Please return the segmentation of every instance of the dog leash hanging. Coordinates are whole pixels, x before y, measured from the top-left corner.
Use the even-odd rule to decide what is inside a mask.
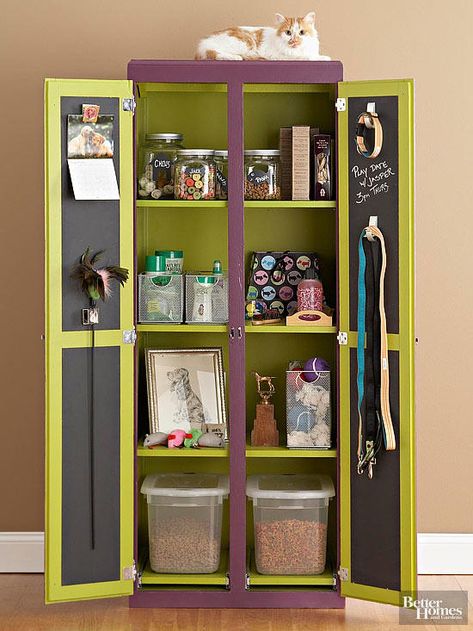
[[[357,120],[356,139],[357,152],[366,158],[372,159],[377,158],[381,151],[383,143],[383,129],[377,113],[374,110],[374,104],[370,104],[373,106],[373,111],[364,112],[360,114]],[[373,149],[370,151],[367,147],[365,137],[366,129],[374,129],[374,138]]]
[[[376,457],[383,443],[387,452],[396,449],[396,443],[390,409],[389,394],[389,368],[387,344],[387,329],[384,302],[384,285],[387,262],[386,248],[383,233],[375,226],[369,226],[363,229],[359,239],[358,312],[357,379],[359,428],[358,426],[357,472],[362,475],[368,468],[368,478],[373,478],[373,468],[376,463]]]

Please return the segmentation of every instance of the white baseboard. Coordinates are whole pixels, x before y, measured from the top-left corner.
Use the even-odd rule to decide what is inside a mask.
[[[418,574],[473,574],[473,533],[418,533],[417,537],[418,555]]]
[[[418,533],[417,537],[418,553],[418,574],[473,574],[473,533],[464,534],[458,533]],[[0,532],[0,573],[40,573],[44,571],[44,532]]]
[[[0,532],[0,573],[42,573],[44,570],[44,532]]]

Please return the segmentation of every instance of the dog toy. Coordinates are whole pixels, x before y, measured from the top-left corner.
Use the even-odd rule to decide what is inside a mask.
[[[202,436],[202,431],[198,429],[191,429],[189,434],[186,434],[186,438],[184,440],[184,447],[187,448],[197,447],[199,438]]]
[[[198,447],[214,447],[219,448],[223,447],[225,442],[223,437],[215,433],[211,432],[206,432],[202,434],[198,440]]]
[[[181,429],[176,429],[171,432],[168,436],[168,448],[174,448],[182,446],[186,438],[192,438],[192,435]]]
[[[322,358],[314,357],[307,360],[304,366],[303,378],[306,382],[310,383],[316,381],[321,377],[320,372],[325,372],[330,370],[330,366],[326,360]]]
[[[143,444],[145,448],[146,447],[151,449],[159,445],[163,445],[167,442],[168,438],[168,434],[164,432],[154,432],[156,433],[146,434]]]

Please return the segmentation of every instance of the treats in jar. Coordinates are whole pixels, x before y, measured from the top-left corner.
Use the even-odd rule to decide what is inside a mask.
[[[209,149],[184,149],[178,151],[177,159],[175,167],[174,198],[180,200],[211,200],[215,199],[215,172],[214,151]]]
[[[177,152],[182,146],[183,136],[179,133],[155,133],[146,135],[146,141],[139,151],[138,199],[172,199],[174,188],[174,170]]]
[[[245,199],[250,200],[281,200],[280,175],[280,150],[245,150],[244,170],[245,190]]]

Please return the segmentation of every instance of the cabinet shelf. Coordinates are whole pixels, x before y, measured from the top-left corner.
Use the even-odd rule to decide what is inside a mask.
[[[175,458],[200,457],[226,457],[229,455],[229,451],[228,447],[218,448],[194,448],[170,449],[164,446],[159,446],[153,449],[149,449],[143,446],[143,441],[140,439],[137,450],[137,455],[140,457],[171,457]]]
[[[337,458],[337,449],[290,449],[284,446],[274,447],[254,447],[247,443],[246,450],[246,457],[249,458],[306,458]]]
[[[148,560],[141,576],[141,583],[144,585],[221,585],[226,586],[227,582],[228,552],[225,549],[221,554],[221,558],[219,567],[217,571],[211,574],[180,574],[158,573],[154,572],[151,568]]]
[[[146,324],[137,324],[136,328],[138,332],[160,332],[173,333],[171,332],[180,333],[223,333],[227,332],[228,328],[226,324],[204,324],[200,325],[192,324],[182,324],[150,323]]]
[[[299,208],[304,209],[304,208],[313,209],[323,209],[327,208],[334,209],[336,208],[336,201],[313,201],[315,200],[301,201],[286,200],[278,201],[261,201],[245,201],[244,204],[245,208],[274,209],[295,209]]]
[[[136,325],[137,332],[178,333],[226,333],[228,330],[228,324],[178,324],[156,323],[144,323]],[[296,333],[300,334],[304,333],[333,334],[337,332],[336,326],[322,326],[318,327],[310,326],[263,325],[259,325],[255,326],[248,323],[245,327],[246,333],[284,333],[289,334]]]
[[[250,558],[249,578],[250,584],[250,588],[254,586],[328,586],[333,587],[334,583],[333,571],[330,564],[328,563],[323,573],[316,575],[267,575],[258,573],[256,569],[254,551],[251,549]]]
[[[245,328],[246,333],[290,333],[288,334],[297,333],[324,333],[333,334],[337,332],[337,328],[334,326],[298,326],[276,325],[256,325],[248,324]]]
[[[227,200],[212,200],[208,201],[196,200],[136,200],[136,204],[137,208],[181,208],[190,207],[194,209],[198,208],[205,209],[211,208],[218,209],[227,208],[228,204]],[[276,201],[259,201],[244,201],[244,207],[254,209],[298,209],[332,209],[336,208],[336,201],[294,201],[290,200]]]
[[[190,207],[194,209],[199,208],[203,209],[214,208],[220,209],[223,208],[227,208],[227,201],[217,200],[206,201],[204,200],[175,200],[172,199],[168,200],[136,200],[136,204],[137,208],[179,208]]]

